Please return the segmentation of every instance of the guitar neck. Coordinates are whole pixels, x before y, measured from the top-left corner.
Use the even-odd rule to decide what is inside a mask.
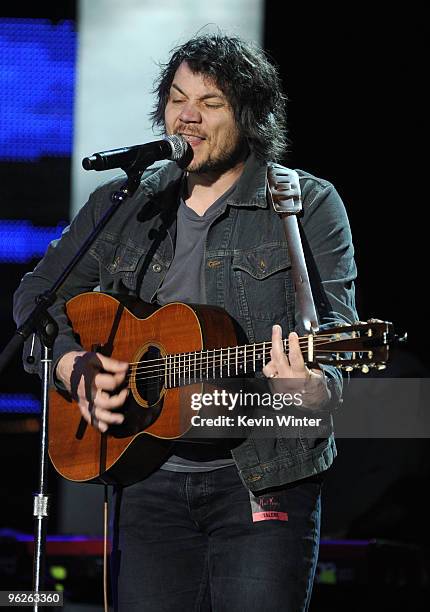
[[[243,376],[260,371],[271,358],[270,352],[272,347],[272,341],[231,347],[211,349],[187,353],[170,355],[165,355],[165,386],[170,388],[205,380]],[[306,360],[309,351],[304,347],[303,340],[308,346],[308,337],[299,339]],[[288,349],[288,340],[284,338],[283,343],[285,353]]]
[[[158,352],[155,359],[150,359],[142,364],[133,364],[137,369],[131,374],[153,380],[155,384],[162,384],[166,388],[172,388],[208,380],[235,377],[245,377],[261,370],[271,359],[272,341],[174,354],[162,355]],[[299,337],[299,344],[305,363],[309,366],[331,364],[349,373],[358,368],[367,373],[370,368],[383,369],[388,358],[389,342],[392,338],[391,323],[370,319],[368,322],[357,322],[353,324],[344,324],[331,329]],[[284,352],[288,352],[289,346],[288,339],[282,339]]]

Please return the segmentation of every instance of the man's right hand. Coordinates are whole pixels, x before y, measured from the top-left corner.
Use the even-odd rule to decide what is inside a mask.
[[[123,422],[124,415],[113,412],[124,404],[128,394],[128,389],[124,388],[118,393],[113,393],[124,383],[129,364],[100,354],[82,351],[73,351],[65,354],[57,363],[55,374],[78,403],[82,415],[86,422],[93,425],[99,432],[105,432],[110,424],[119,424]]]

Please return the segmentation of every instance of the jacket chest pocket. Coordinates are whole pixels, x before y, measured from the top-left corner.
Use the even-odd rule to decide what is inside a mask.
[[[287,289],[290,285],[291,264],[287,246],[277,245],[263,245],[251,251],[242,251],[234,254],[232,264],[235,287],[241,315],[245,317],[249,316],[254,319],[278,322],[287,310]]]
[[[132,240],[125,241],[118,236],[111,234],[104,234],[95,244],[91,249],[90,252],[99,262],[101,269],[107,271],[113,278],[115,286],[121,280],[126,287],[132,290],[136,290],[138,271],[138,265],[145,251],[142,247],[138,245]]]

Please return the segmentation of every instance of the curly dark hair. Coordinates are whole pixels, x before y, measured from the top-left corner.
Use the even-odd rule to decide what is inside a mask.
[[[161,71],[154,88],[153,92],[157,97],[153,110],[150,115],[154,127],[165,129],[164,115],[171,85],[176,71],[182,62],[186,61],[192,71],[211,78],[226,96],[233,110],[240,133],[256,156],[264,161],[279,161],[287,150],[286,109],[286,98],[281,89],[281,82],[275,65],[269,60],[264,51],[237,37],[215,34],[198,36],[172,49],[170,60],[165,64],[161,64]]]

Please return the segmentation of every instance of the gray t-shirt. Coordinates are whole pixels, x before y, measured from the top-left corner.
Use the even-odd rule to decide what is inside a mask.
[[[188,206],[182,197],[178,208],[177,221],[176,247],[173,261],[157,294],[157,302],[161,305],[176,301],[187,303],[201,304],[206,303],[206,295],[204,279],[204,249],[208,231],[211,224],[219,212],[226,200],[234,190],[236,185],[234,185],[214,202],[206,212],[201,216]],[[235,464],[227,445],[225,449],[221,444],[207,444],[179,441],[174,444],[173,454],[160,468],[172,471],[191,472],[208,471]]]
[[[157,301],[160,305],[177,301],[189,304],[194,303],[198,304],[206,302],[206,294],[204,284],[204,268],[203,264],[204,252],[204,247],[210,225],[218,213],[228,194],[227,192],[212,204],[210,208],[201,216],[188,206],[181,197],[177,215],[177,228],[175,254],[172,262],[161,286],[157,293]]]

